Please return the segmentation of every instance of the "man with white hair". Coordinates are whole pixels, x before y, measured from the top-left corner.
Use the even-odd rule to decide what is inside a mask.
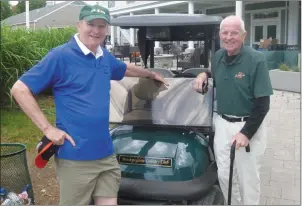
[[[215,119],[215,127],[214,148],[215,156],[218,168],[218,174],[219,182],[226,201],[228,197],[228,189],[230,162],[230,150],[233,143],[236,139],[236,152],[234,166],[232,196],[232,204],[258,205],[260,200],[260,169],[261,163],[266,147],[266,133],[265,126],[263,121],[269,109],[270,97],[273,93],[266,61],[263,54],[248,46],[243,45],[246,34],[243,21],[237,16],[228,16],[221,22],[219,35],[223,48],[216,52],[212,60],[212,66],[211,73],[209,72],[199,74],[195,81],[194,89],[198,90],[204,89],[204,85],[209,77],[213,78],[216,89],[217,109],[218,114]],[[246,146],[250,145],[250,152],[246,152]]]

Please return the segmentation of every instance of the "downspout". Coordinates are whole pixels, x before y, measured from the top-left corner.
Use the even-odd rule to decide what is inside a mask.
[[[286,23],[285,28],[286,36],[285,43],[287,46],[288,42],[288,22],[289,24],[288,19],[288,12],[289,14],[288,10],[288,6],[289,2],[287,1],[286,0],[285,15],[285,25]]]

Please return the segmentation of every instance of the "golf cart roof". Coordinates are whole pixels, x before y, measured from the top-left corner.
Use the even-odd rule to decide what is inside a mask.
[[[115,26],[119,26],[123,28],[151,27],[172,26],[186,26],[209,25],[219,25],[222,20],[222,17],[218,16],[211,16],[203,14],[147,14],[143,15],[123,16],[122,16],[115,18],[111,20],[111,25]]]

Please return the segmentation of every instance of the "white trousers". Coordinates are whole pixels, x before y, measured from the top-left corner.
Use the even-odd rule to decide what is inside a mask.
[[[260,199],[260,170],[261,164],[266,147],[266,130],[264,121],[250,141],[250,151],[248,154],[243,146],[235,152],[235,156],[233,174],[232,197],[231,201],[232,205],[259,205]],[[230,159],[231,141],[232,137],[238,133],[246,122],[238,122],[232,123],[225,120],[221,116],[217,115],[215,118],[215,128],[214,147],[214,151],[218,169],[218,177],[221,188],[226,201],[227,201],[228,197],[229,174],[230,168]]]

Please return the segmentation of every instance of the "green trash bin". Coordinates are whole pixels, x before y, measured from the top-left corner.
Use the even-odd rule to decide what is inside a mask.
[[[28,196],[31,200],[31,205],[35,204],[33,190],[31,180],[27,163],[26,151],[26,147],[24,144],[14,143],[2,143],[0,147],[1,147],[0,159],[1,167],[1,175],[0,184],[1,188],[4,188],[7,193],[12,192],[19,194],[29,185],[29,187],[27,190]]]

